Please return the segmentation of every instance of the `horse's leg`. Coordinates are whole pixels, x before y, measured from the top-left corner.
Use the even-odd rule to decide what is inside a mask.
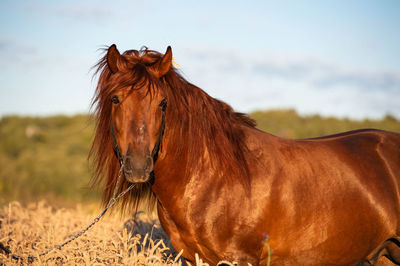
[[[367,265],[375,265],[380,266],[389,265],[393,265],[393,263],[396,265],[400,265],[400,242],[398,238],[390,238],[381,244],[372,254],[369,259],[364,262]],[[388,260],[384,258],[384,257],[388,258]]]
[[[399,239],[395,238],[392,238],[388,240],[388,243],[386,247],[387,256],[391,261],[397,265],[400,265],[400,243]]]
[[[381,256],[383,257],[380,257],[375,265],[376,266],[391,266],[396,265],[393,262],[386,257],[385,256]]]

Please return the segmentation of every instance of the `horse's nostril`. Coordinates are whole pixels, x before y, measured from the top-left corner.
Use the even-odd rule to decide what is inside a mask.
[[[153,171],[153,161],[152,157],[148,156],[147,159],[146,166],[146,170],[149,172]]]
[[[124,161],[124,168],[127,170],[132,170],[132,158],[129,156],[125,156]]]
[[[127,175],[127,173],[131,174],[135,172],[139,173],[138,174],[142,171],[143,171],[147,174],[153,171],[153,160],[151,156],[147,155],[143,157],[144,156],[135,156],[133,157],[129,155],[128,157],[128,155],[124,157],[124,170]]]

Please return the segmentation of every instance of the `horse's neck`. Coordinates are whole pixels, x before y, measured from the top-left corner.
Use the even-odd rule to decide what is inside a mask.
[[[241,182],[232,175],[239,176],[245,172],[240,170],[246,168],[242,165],[238,164],[231,164],[237,170],[231,171],[227,167],[226,161],[216,158],[216,153],[220,156],[226,156],[223,151],[219,150],[216,152],[213,146],[208,143],[209,139],[206,139],[206,133],[212,131],[210,124],[210,129],[201,128],[205,132],[201,132],[199,136],[191,135],[187,132],[196,132],[195,127],[191,130],[180,125],[167,128],[171,124],[167,119],[166,124],[167,130],[159,159],[155,166],[155,182],[153,186],[153,190],[159,199],[168,198],[172,195],[183,195],[185,190],[191,190],[190,185],[198,183],[204,187],[204,184],[213,184],[218,181],[222,183],[226,181],[222,175],[227,174],[232,180],[232,182]],[[226,140],[217,144],[226,148],[240,148],[237,146],[228,147],[230,144],[230,140]],[[219,128],[218,123],[222,123],[227,121],[214,121],[218,125],[214,125],[214,128]],[[244,125],[242,127],[243,132],[249,130],[248,126]],[[196,121],[191,121],[190,126],[197,127]],[[230,134],[221,131],[219,137]],[[234,155],[231,149],[229,155],[234,159]],[[188,114],[185,114],[196,118],[196,114]],[[185,132],[180,132],[180,128],[185,128]],[[237,123],[237,121],[232,121],[232,123]],[[199,142],[201,138],[203,142]],[[208,149],[212,150],[209,153]],[[171,193],[178,192],[176,194]]]
[[[198,151],[199,155],[195,163],[191,159],[189,162],[189,157],[191,156],[189,147],[190,143],[185,143],[187,139],[175,139],[173,138],[166,143],[163,147],[162,153],[155,166],[155,179],[153,187],[153,190],[157,196],[161,201],[164,199],[170,199],[172,195],[181,195],[194,183],[202,181],[206,181],[206,179],[210,178],[209,171],[211,167],[207,149],[205,146],[203,151]],[[173,151],[175,143],[179,143],[184,148],[179,152]]]

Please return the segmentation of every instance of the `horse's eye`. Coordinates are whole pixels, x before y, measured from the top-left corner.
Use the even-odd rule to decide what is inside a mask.
[[[161,110],[165,111],[167,103],[167,99],[165,97],[160,103],[159,106],[163,109]]]
[[[118,97],[117,96],[113,96],[111,99],[112,103],[117,104],[121,103],[120,102]]]

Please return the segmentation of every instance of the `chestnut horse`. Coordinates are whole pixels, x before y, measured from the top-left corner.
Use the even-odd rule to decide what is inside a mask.
[[[108,201],[113,194],[121,161],[125,178],[119,184],[118,191],[124,190],[132,183],[138,184],[124,199],[123,207],[136,206],[145,197],[156,203],[160,221],[176,250],[183,250],[183,257],[193,262],[196,252],[204,260],[215,266],[220,260],[235,261],[240,265],[266,265],[268,257],[268,247],[262,243],[264,235],[269,233],[269,242],[274,254],[270,257],[272,265],[352,265],[362,262],[374,265],[382,254],[396,264],[400,264],[400,207],[399,203],[400,153],[400,134],[376,130],[359,130],[315,139],[291,140],[271,135],[255,128],[255,122],[246,115],[234,112],[228,104],[213,98],[199,88],[185,80],[173,65],[171,47],[164,54],[144,48],[140,50],[130,50],[120,54],[113,44],[96,66],[99,79],[93,102],[96,107],[97,126],[91,153],[95,168],[95,182],[104,184],[104,202]]]

